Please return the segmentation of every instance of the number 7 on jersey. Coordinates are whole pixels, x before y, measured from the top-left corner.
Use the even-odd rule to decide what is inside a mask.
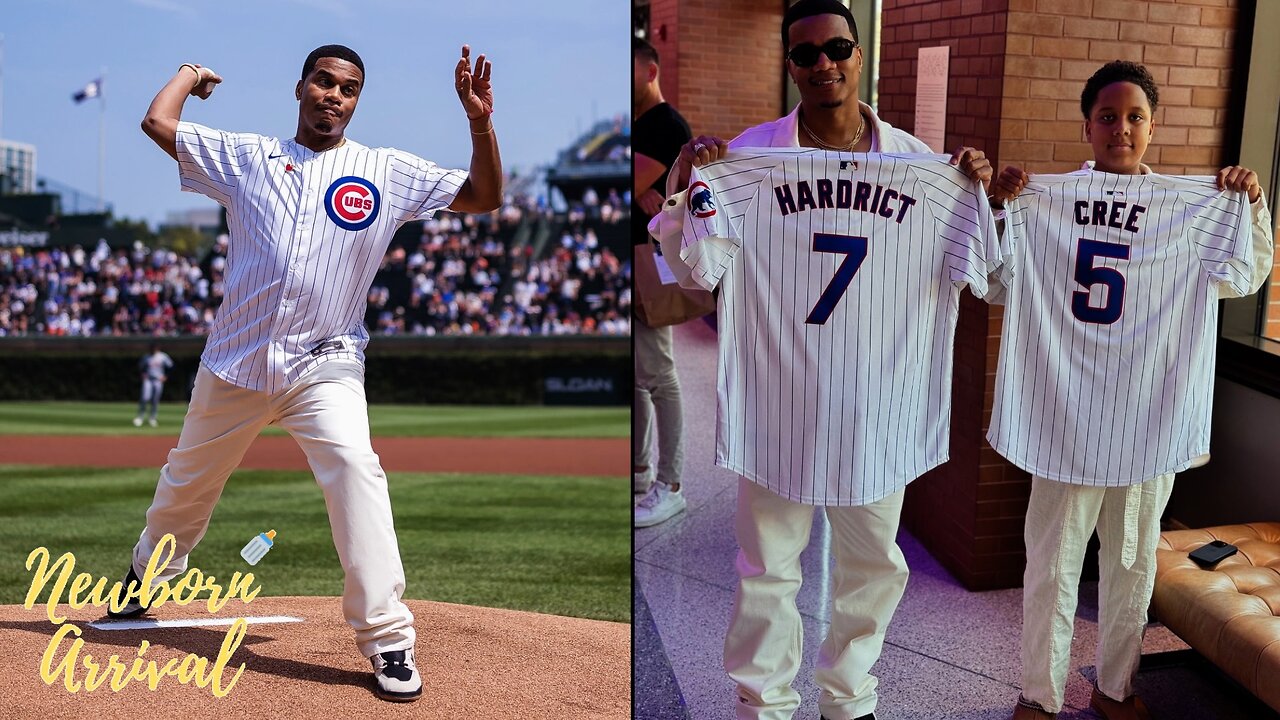
[[[813,252],[841,253],[846,255],[827,286],[806,319],[806,324],[821,325],[825,324],[836,305],[844,294],[868,253],[868,241],[866,237],[816,233],[813,237]]]

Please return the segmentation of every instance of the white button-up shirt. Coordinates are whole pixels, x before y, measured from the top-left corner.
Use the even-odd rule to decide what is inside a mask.
[[[413,155],[391,148],[369,148],[349,140],[337,148],[318,153],[292,141],[252,134],[220,131],[181,121],[176,136],[181,189],[205,195],[226,207],[230,234],[224,282],[224,297],[200,361],[215,375],[234,385],[275,394],[320,364],[335,359],[353,359],[363,364],[368,334],[363,322],[367,293],[395,231],[407,221],[427,217],[450,204],[468,175],[465,171],[444,169]]]

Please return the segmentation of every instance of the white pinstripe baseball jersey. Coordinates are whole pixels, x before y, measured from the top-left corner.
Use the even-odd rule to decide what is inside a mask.
[[[700,286],[720,289],[717,463],[791,500],[814,505],[847,506],[876,502],[947,459],[953,339],[962,284],[982,294],[999,253],[993,220],[980,188],[947,162],[947,156],[835,153],[815,149],[739,149],[692,173],[680,256]]]
[[[368,289],[396,229],[409,220],[428,217],[451,202],[468,175],[464,171],[443,169],[430,162],[396,149],[365,147],[348,139],[340,147],[317,153],[293,141],[250,134],[219,131],[182,121],[176,134],[181,189],[204,194],[226,207],[230,233],[223,299],[201,359],[213,374],[237,386],[274,393],[288,386],[319,364],[339,357],[363,362],[368,336],[362,321]]]
[[[1007,293],[993,414],[988,434],[992,446],[1015,465],[1044,478],[1091,486],[1126,486],[1187,468],[1195,458],[1208,452],[1218,310],[1219,286],[1239,295],[1255,292],[1249,206],[1245,193],[1217,191],[1213,178],[1183,178],[1155,175],[1121,175],[1084,171],[1066,175],[1035,175],[1010,209],[1005,246],[1010,253],[999,272]]]

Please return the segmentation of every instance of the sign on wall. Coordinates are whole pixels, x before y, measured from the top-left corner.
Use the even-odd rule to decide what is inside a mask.
[[[922,48],[918,49],[918,65],[916,94],[914,135],[925,143],[936,153],[946,153],[945,142],[945,131],[949,62],[949,46]]]

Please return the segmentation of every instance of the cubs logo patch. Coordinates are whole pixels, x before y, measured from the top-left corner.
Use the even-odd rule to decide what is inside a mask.
[[[696,218],[708,218],[716,215],[716,205],[711,191],[708,185],[701,181],[696,181],[690,187],[688,193],[688,202],[690,211]]]
[[[380,208],[380,193],[370,181],[356,176],[345,176],[334,181],[327,190],[324,199],[324,207],[329,218],[341,228],[351,231],[363,230],[373,223],[377,216]]]

